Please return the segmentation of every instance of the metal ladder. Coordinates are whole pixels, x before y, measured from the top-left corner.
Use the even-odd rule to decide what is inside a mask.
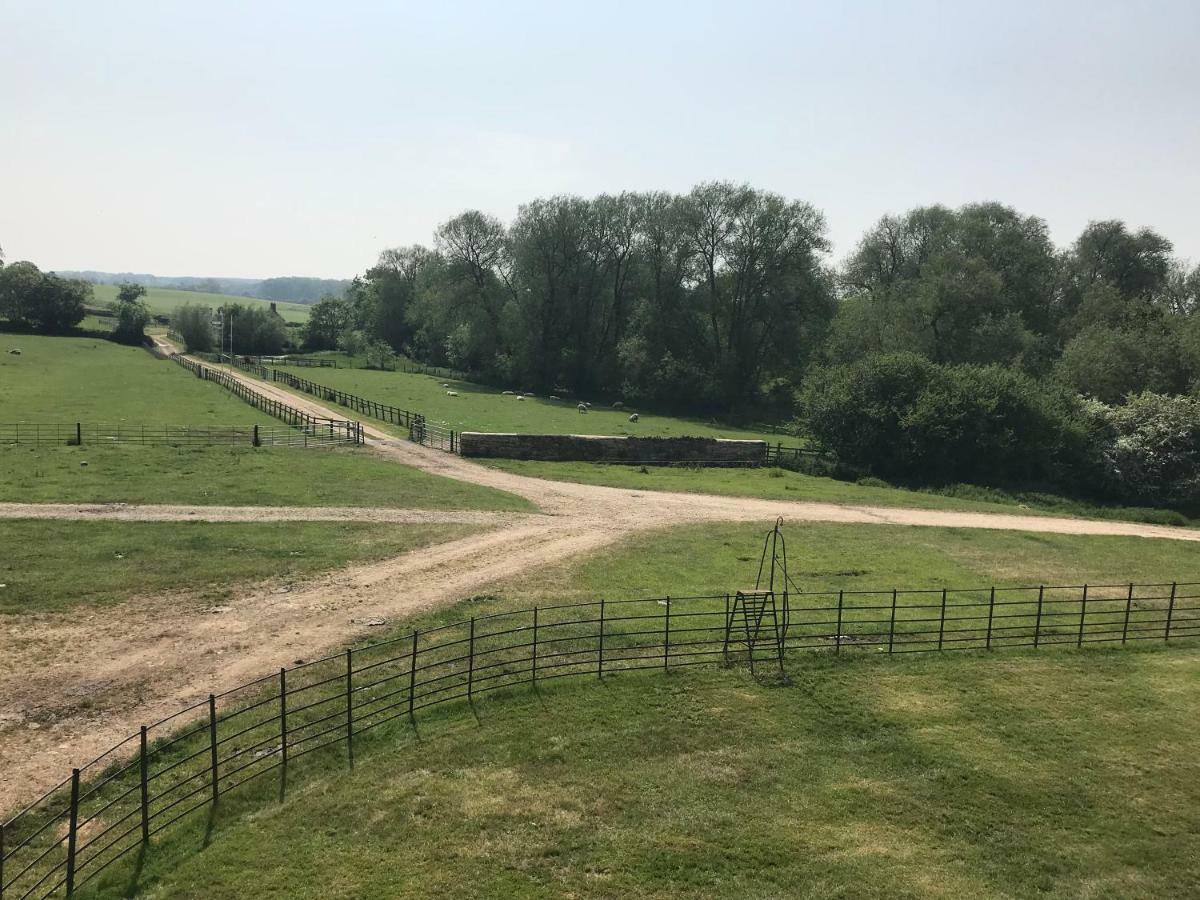
[[[774,590],[738,590],[726,621],[725,638],[723,649],[724,659],[728,664],[730,645],[745,644],[751,673],[755,674],[755,652],[762,644],[772,648],[781,673],[783,669],[784,633],[778,612]]]

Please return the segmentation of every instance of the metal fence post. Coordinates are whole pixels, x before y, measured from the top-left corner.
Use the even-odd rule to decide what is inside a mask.
[[[939,625],[938,640],[938,646],[937,648],[940,652],[943,648],[946,610],[947,595],[947,591],[944,587],[941,592],[941,599]]]
[[[1173,582],[1171,586],[1171,590],[1165,626],[1164,637],[1164,642],[1169,640],[1177,589],[1177,583]]]
[[[844,594],[844,590],[839,590],[838,595],[837,621],[836,625],[835,644],[835,653],[840,653],[840,649],[842,641],[842,626],[843,616]]]
[[[1044,586],[1039,586],[1039,592],[1038,596],[1036,617],[1035,621],[1034,648],[1038,648],[1040,643],[1040,626],[1043,610]]]
[[[418,647],[418,631],[414,629],[412,637],[408,704],[410,721],[415,721],[414,715],[415,711],[414,707],[415,697],[415,682]]]
[[[353,679],[352,648],[346,648],[346,735],[348,759],[352,768],[353,764]]]
[[[664,624],[664,636],[663,665],[665,671],[668,668],[669,664],[670,640],[670,630],[671,600],[668,594],[666,598],[666,606]]]
[[[1083,642],[1086,616],[1086,609],[1088,598],[1088,584],[1083,585],[1083,591],[1081,599],[1081,605],[1080,616],[1077,639],[1077,648],[1081,647]]]
[[[82,438],[81,423],[77,422],[76,425],[76,437],[75,442],[77,446],[82,446]]]
[[[986,638],[985,648],[990,650],[992,644],[993,624],[995,601],[995,588],[993,585],[990,590],[988,616]]]
[[[893,589],[892,593],[888,640],[888,655],[893,653],[897,604],[897,590]]]
[[[4,869],[5,847],[5,826],[4,821],[0,818],[0,900],[3,900],[4,888]]]
[[[210,693],[209,700],[210,761],[211,767],[211,783],[212,801],[215,807],[218,800],[219,792],[217,724],[215,700],[215,695]]]
[[[1127,641],[1127,636],[1130,619],[1131,609],[1134,587],[1133,583],[1129,583],[1124,616],[1121,642],[1124,645]]]
[[[468,669],[468,699],[470,703],[473,698],[473,677],[474,663],[475,641],[475,617],[471,617],[470,622]]]
[[[140,773],[141,820],[142,840],[143,844],[149,844],[149,804],[148,781],[148,751],[147,726],[143,725],[140,730]]]
[[[536,687],[537,675],[538,628],[539,624],[538,606],[533,607],[533,634],[531,658],[531,676],[532,684]]]
[[[66,869],[66,893],[68,897],[72,896],[74,889],[78,824],[78,798],[79,792],[80,770],[75,768],[72,773],[67,856]]]
[[[288,759],[287,699],[286,678],[286,668],[280,667],[280,721],[281,755],[282,767],[286,770]]]
[[[605,601],[602,597],[600,604],[599,634],[598,647],[598,677],[602,678],[603,674],[605,622]]]

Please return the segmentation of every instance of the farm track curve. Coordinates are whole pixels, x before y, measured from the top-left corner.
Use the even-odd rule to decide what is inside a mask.
[[[240,516],[342,520],[393,522],[469,522],[493,528],[392,559],[353,566],[294,584],[270,582],[241,586],[237,598],[215,607],[200,594],[134,598],[114,607],[0,620],[0,746],[0,811],[10,809],[56,784],[71,767],[86,762],[138,728],[214,692],[220,692],[302,659],[311,659],[362,637],[370,619],[390,619],[453,602],[527,571],[591,553],[637,533],[670,526],[711,521],[766,521],[782,515],[786,520],[1010,530],[1200,541],[1199,531],[1113,521],[777,501],[710,495],[643,491],[542,480],[493,469],[403,440],[364,422],[368,447],[374,452],[426,472],[507,491],[529,499],[542,514],[333,509],[264,509],[76,504],[2,504],[0,517],[163,521],[184,520],[241,521]],[[346,414],[230,368],[231,374],[258,390],[318,416],[338,418]],[[174,349],[156,337],[163,350]]]

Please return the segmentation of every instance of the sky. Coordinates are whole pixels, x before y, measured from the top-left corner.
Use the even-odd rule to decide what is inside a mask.
[[[89,269],[171,275],[348,277],[367,268],[384,247],[430,242],[437,224],[470,207],[510,221],[522,203],[541,196],[657,189],[683,192],[703,180],[733,180],[811,203],[825,213],[837,261],[880,216],[927,204],[998,200],[1045,219],[1057,244],[1068,245],[1090,220],[1116,218],[1163,233],[1183,258],[1200,262],[1200,7],[1198,0],[991,2],[544,2],[171,2],[0,0],[0,244],[7,260],[30,259],[46,270]]]

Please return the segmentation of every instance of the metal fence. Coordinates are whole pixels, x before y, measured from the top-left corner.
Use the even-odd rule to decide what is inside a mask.
[[[319,434],[331,437],[341,434],[345,442],[359,444],[363,443],[362,425],[358,422],[317,417],[261,393],[223,370],[204,365],[175,353],[171,359],[200,378],[216,382],[252,406],[295,427],[303,428],[314,435]],[[271,370],[258,366],[248,365],[242,367],[267,380]]]
[[[0,423],[0,444],[59,445],[89,445],[124,444],[177,446],[322,446],[355,443],[355,433],[351,429],[322,427],[318,425],[265,425],[205,426],[119,423],[115,424],[91,423]]]
[[[414,721],[421,710],[487,693],[573,676],[600,678],[618,672],[766,659],[773,663],[793,651],[905,653],[1176,640],[1200,636],[1200,583],[1085,586],[822,592],[790,596],[787,610],[764,636],[743,634],[731,595],[608,601],[544,606],[477,617],[353,649],[287,669],[207,699],[135,732],[0,826],[0,898],[10,900],[71,894],[124,856],[143,850],[155,835],[249,783],[275,772],[281,777],[310,753],[343,754],[352,761],[357,743],[384,726]]]

